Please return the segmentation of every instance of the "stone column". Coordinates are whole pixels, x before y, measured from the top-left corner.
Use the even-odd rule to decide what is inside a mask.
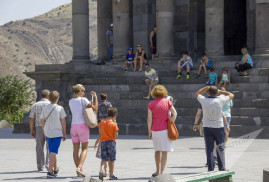
[[[126,56],[127,48],[131,46],[130,43],[130,38],[131,40],[130,33],[130,4],[131,0],[112,0],[113,6],[112,4],[113,10],[113,22],[114,26],[113,31],[113,59],[121,59]]]
[[[110,25],[113,21],[112,16],[112,0],[98,0],[97,3],[97,26],[98,44],[98,59],[102,61],[106,61],[109,53],[106,40],[106,31],[109,30],[110,26]]]
[[[175,7],[174,0],[156,0],[156,15],[157,35],[157,51],[159,55],[159,56],[174,55],[174,9]]]
[[[205,3],[206,8],[205,19],[205,24],[206,46],[206,50],[207,54],[211,56],[215,56],[224,55],[224,0],[206,0],[206,5]]]
[[[269,0],[256,0],[256,38],[255,36],[256,42],[256,49],[255,53],[258,54],[265,54],[269,55],[269,33],[268,35],[269,29],[268,21],[269,13]]]
[[[73,60],[89,60],[89,7],[88,0],[72,0],[72,21],[73,41]]]
[[[247,32],[247,42],[248,52],[249,50],[250,54],[253,54],[255,50],[255,31],[256,25],[255,21],[256,17],[256,2],[252,0],[247,0]]]

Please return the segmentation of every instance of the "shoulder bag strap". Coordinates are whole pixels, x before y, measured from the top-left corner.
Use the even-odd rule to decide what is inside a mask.
[[[45,123],[55,108],[56,106],[51,110],[51,111],[47,117],[45,121]]]

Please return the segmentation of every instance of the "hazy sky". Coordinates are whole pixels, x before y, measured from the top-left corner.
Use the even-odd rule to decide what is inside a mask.
[[[2,25],[10,21],[13,21],[28,18],[34,17],[45,13],[54,8],[61,5],[66,4],[71,2],[71,0],[0,0],[0,25]]]

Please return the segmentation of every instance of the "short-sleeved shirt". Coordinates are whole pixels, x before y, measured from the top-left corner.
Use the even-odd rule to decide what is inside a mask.
[[[148,109],[151,110],[153,119],[152,121],[152,125],[151,130],[154,131],[160,131],[167,130],[168,122],[168,114],[170,109],[173,105],[171,102],[164,98],[156,98],[155,100],[151,101],[148,105]]]
[[[233,102],[234,101],[230,100],[228,101],[224,104],[224,105],[222,110],[226,118],[227,117],[231,117],[231,107],[233,106]],[[219,97],[226,97],[224,95],[220,95]]]
[[[193,62],[191,57],[189,55],[187,58],[183,58],[182,64],[183,62],[183,64],[189,60],[191,60],[188,62],[192,68],[193,66]]]
[[[225,103],[231,99],[227,96],[219,97],[205,97],[200,94],[199,94],[197,98],[201,105],[202,105],[203,115],[203,127],[216,128],[220,128],[224,127],[222,114],[223,114],[222,110]]]
[[[106,141],[108,141],[113,140],[115,143],[115,137],[114,133],[119,130],[118,126],[116,125],[118,124],[110,120],[102,120],[99,124],[99,128],[101,132],[101,134],[100,138],[101,142]]]
[[[145,71],[145,78],[146,76],[149,80],[153,80],[154,79],[154,75],[157,74],[155,70],[156,69],[151,68],[150,71],[146,72],[148,71]],[[154,80],[158,81],[158,77]]]
[[[87,98],[83,97],[76,97],[78,98],[73,98],[69,100],[69,104],[72,115],[72,124],[81,124],[85,123],[85,120],[83,115],[83,111],[87,106],[90,102]]]
[[[110,44],[113,44],[113,31],[109,30],[107,30],[106,35],[106,36],[110,36],[109,37]]]
[[[130,62],[134,61],[135,55],[133,53],[131,54],[128,53],[126,56],[126,60],[129,62]]]
[[[206,66],[211,68],[212,66],[211,61],[208,59]],[[205,61],[202,57],[201,61],[204,63],[205,63]]]
[[[229,79],[227,78],[229,78],[228,74],[224,74],[223,72],[222,76],[222,80],[225,81],[229,81]]]
[[[45,98],[42,98],[41,100],[36,103],[32,106],[31,111],[29,116],[30,118],[34,118],[35,120],[35,127],[42,126],[41,120],[40,118],[40,114],[41,114],[43,109],[46,105],[50,104],[50,101]]]
[[[63,136],[62,129],[61,119],[65,118],[66,116],[66,114],[62,106],[60,106],[56,104],[50,104],[46,106],[45,106],[40,116],[41,119],[45,119],[44,133],[45,135],[46,136],[50,138],[61,137]]]
[[[218,76],[217,73],[214,72],[213,75],[210,71],[209,75],[210,81],[212,81],[216,82]]]
[[[241,62],[244,62],[245,56],[248,55],[249,56],[246,63],[250,64],[253,68],[253,61],[252,57],[248,54],[246,54],[242,56]]]
[[[102,99],[99,103],[98,110],[98,121],[100,121],[107,118],[108,114],[107,112],[110,107],[112,107],[112,104],[108,101],[102,101]]]

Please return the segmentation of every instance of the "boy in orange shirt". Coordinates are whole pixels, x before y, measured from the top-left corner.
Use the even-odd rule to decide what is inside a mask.
[[[108,161],[110,175],[109,180],[117,180],[118,178],[113,174],[114,170],[114,162],[116,159],[116,142],[115,140],[118,136],[118,131],[119,129],[116,122],[116,118],[118,114],[118,110],[116,108],[112,107],[108,109],[108,118],[104,120],[102,120],[99,124],[99,135],[101,142],[101,160],[102,158],[101,166],[101,170],[99,173],[99,179],[103,181],[103,179],[105,176],[105,171],[106,161]]]

